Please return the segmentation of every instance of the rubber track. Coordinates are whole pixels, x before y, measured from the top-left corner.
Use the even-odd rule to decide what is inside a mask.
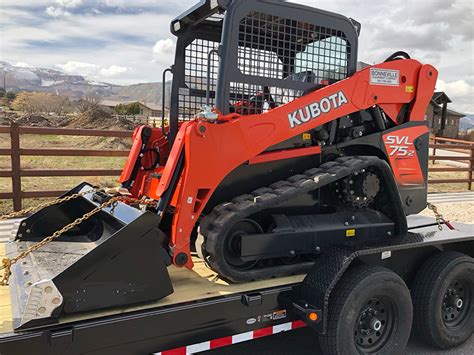
[[[305,262],[288,265],[279,265],[240,271],[230,267],[225,261],[221,254],[224,237],[229,229],[240,220],[293,198],[300,194],[315,190],[370,166],[379,166],[386,163],[382,160],[373,156],[352,156],[350,157],[340,157],[333,161],[327,162],[316,168],[309,169],[302,174],[298,174],[274,183],[267,187],[259,188],[248,194],[244,194],[234,198],[231,202],[226,202],[216,206],[200,223],[198,237],[202,242],[202,253],[210,267],[219,274],[221,278],[237,283],[283,276],[306,273],[314,262]]]

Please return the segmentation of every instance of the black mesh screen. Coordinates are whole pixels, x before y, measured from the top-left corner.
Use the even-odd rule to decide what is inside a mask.
[[[351,47],[343,32],[330,28],[260,12],[252,11],[238,22],[238,44],[235,55],[237,67],[240,74],[239,78],[233,78],[225,85],[229,85],[229,111],[244,114],[262,113],[269,109],[289,102],[302,95],[308,88],[347,77],[351,53]],[[178,104],[178,120],[191,120],[206,102],[207,70],[208,53],[219,46],[219,42],[199,38],[194,40],[185,48],[184,63],[184,87],[179,87]],[[210,104],[214,105],[219,61],[218,56],[214,54],[211,58]]]
[[[271,78],[276,78],[280,79],[283,78],[283,63],[276,53],[266,50],[242,46],[245,42],[239,40],[238,57],[237,55],[238,67],[242,74],[256,76],[261,76]]]
[[[238,69],[242,74],[262,78],[261,85],[238,82],[230,82],[231,111],[243,114],[260,113],[269,108],[286,103],[302,95],[309,84],[317,85],[347,77],[351,46],[341,31],[312,24],[259,12],[251,12],[240,21],[237,60]],[[264,82],[266,78],[280,80],[280,85],[269,85]]]
[[[207,71],[208,53],[213,49],[218,48],[218,42],[211,41],[203,39],[196,39],[185,48],[185,76],[184,80],[187,87],[183,87],[179,89],[178,102],[179,100],[178,115],[180,120],[190,120],[206,103]],[[210,87],[211,95],[210,104],[214,106],[215,88],[217,79],[218,65],[218,59],[217,55],[211,55],[210,79]]]

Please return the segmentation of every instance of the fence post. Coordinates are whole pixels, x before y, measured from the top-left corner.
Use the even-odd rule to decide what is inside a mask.
[[[473,172],[473,165],[474,151],[474,147],[471,145],[470,155],[469,166],[468,178],[469,178],[468,186],[468,190],[471,190],[472,186]]]
[[[20,168],[21,170],[20,155],[20,142],[19,125],[15,122],[11,122],[10,128],[11,150],[11,158],[12,180],[13,204],[14,211],[20,211],[22,208],[21,183]]]
[[[436,155],[436,150],[437,138],[435,135],[433,142],[434,143],[432,153],[434,158]],[[436,162],[436,160],[433,160],[432,164],[434,165]]]

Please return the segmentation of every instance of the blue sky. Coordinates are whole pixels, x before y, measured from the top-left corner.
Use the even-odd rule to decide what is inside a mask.
[[[45,67],[59,69],[68,73],[84,75],[91,79],[119,84],[160,81],[162,70],[172,64],[175,40],[169,31],[170,20],[194,4],[197,0],[162,1],[156,0],[0,0],[0,59],[22,66]],[[463,112],[474,113],[474,29],[472,21],[474,14],[474,3],[469,0],[410,0],[406,1],[392,0],[384,1],[366,0],[362,1],[346,0],[291,0],[353,17],[363,24],[360,38],[359,59],[372,64],[379,62],[396,50],[405,50],[417,59],[435,65],[441,73],[437,88],[446,91],[453,100],[453,107]]]

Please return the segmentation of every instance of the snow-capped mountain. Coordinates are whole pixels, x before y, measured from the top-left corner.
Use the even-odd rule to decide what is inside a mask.
[[[57,93],[69,96],[73,98],[79,98],[88,94],[97,94],[105,97],[113,94],[113,89],[120,86],[111,84],[91,81],[80,75],[72,75],[66,74],[58,70],[43,68],[25,67],[12,65],[8,62],[0,61],[0,80],[5,79],[7,90],[14,91],[39,91]]]
[[[162,83],[141,83],[127,86],[123,86],[91,80],[81,75],[70,75],[58,70],[43,68],[16,66],[4,61],[0,61],[0,87],[3,87],[3,79],[5,75],[6,87],[8,91],[34,91],[47,92],[64,95],[76,100],[90,94],[98,95],[106,99],[120,101],[131,101],[135,100],[150,103],[161,104],[162,87]],[[170,93],[171,85],[167,84],[166,102],[170,102]]]

